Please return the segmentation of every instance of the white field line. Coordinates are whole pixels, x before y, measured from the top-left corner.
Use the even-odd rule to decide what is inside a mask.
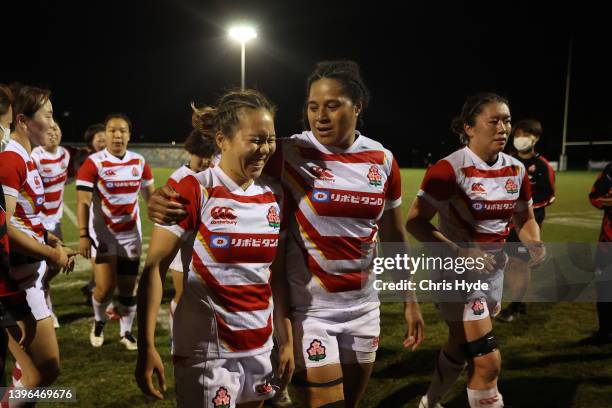
[[[78,230],[78,222],[77,218],[75,214],[65,202],[63,207],[64,213],[72,223]]]

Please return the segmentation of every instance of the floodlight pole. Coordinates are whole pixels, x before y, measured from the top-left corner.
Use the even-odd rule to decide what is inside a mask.
[[[559,171],[563,171],[567,170],[567,157],[566,153],[567,135],[568,111],[569,105],[570,83],[571,72],[572,50],[572,41],[571,37],[569,43],[568,60],[566,78],[565,100],[564,109],[563,127],[562,136],[562,149],[559,162]]]
[[[244,91],[245,89],[245,52],[246,46],[245,41],[241,41],[241,90]]]

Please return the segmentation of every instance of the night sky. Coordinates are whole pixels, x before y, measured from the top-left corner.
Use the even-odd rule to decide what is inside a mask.
[[[573,58],[568,140],[612,140],[612,37],[606,11],[584,2],[569,8],[558,3],[534,5],[529,2],[480,2],[318,1],[144,1],[21,1],[9,6],[2,19],[4,30],[0,71],[0,82],[19,82],[48,86],[67,141],[79,141],[86,126],[101,121],[110,112],[126,112],[134,122],[133,142],[182,142],[190,129],[190,102],[211,103],[226,89],[240,85],[240,46],[227,38],[226,30],[233,21],[250,21],[258,28],[258,38],[247,46],[247,85],[264,91],[279,107],[276,124],[278,136],[288,136],[301,130],[301,108],[305,96],[304,81],[318,60],[346,58],[358,61],[373,97],[362,132],[392,149],[402,166],[421,166],[428,152],[434,161],[453,150],[458,142],[448,129],[451,118],[459,112],[465,96],[478,91],[493,91],[510,98],[513,120],[529,117],[541,119],[545,130],[539,151],[552,160],[559,159],[569,38],[573,38]],[[569,150],[570,162],[584,156],[612,160],[612,146]]]

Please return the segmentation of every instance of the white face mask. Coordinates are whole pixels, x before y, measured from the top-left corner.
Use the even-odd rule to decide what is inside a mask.
[[[515,137],[513,141],[513,144],[517,151],[522,152],[530,151],[534,144],[532,138],[530,137]]]

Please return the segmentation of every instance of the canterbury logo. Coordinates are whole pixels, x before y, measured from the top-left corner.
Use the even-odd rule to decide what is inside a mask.
[[[312,173],[317,177],[315,178],[325,181],[334,181],[334,176],[332,172],[328,169],[323,168],[318,166],[311,166],[310,169]]]
[[[214,220],[224,220],[231,221],[236,219],[238,217],[233,213],[233,209],[232,209],[228,207],[223,207],[215,206],[217,207],[213,207],[211,211],[211,215]]]

